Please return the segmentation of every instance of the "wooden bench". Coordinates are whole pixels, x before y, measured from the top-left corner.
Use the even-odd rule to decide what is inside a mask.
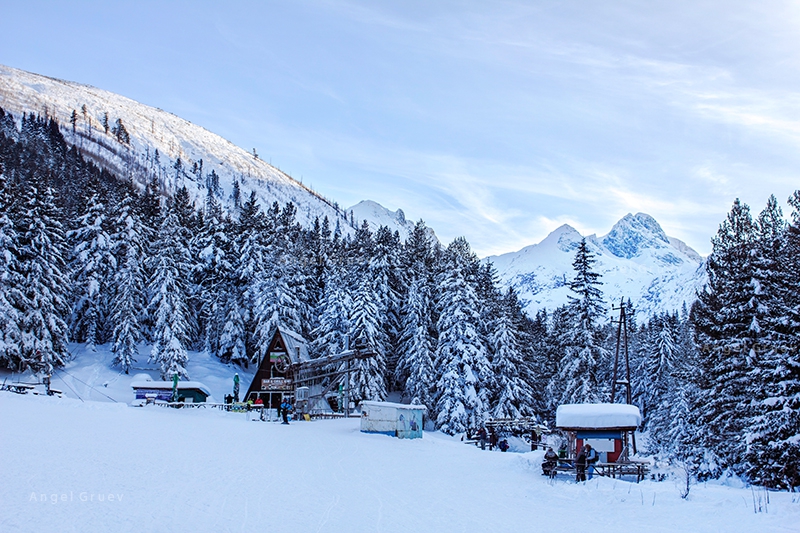
[[[625,463],[595,463],[593,475],[608,477],[615,479],[627,476],[635,477],[637,483],[644,480],[649,470],[649,464],[642,462],[629,462]],[[560,473],[570,474],[576,477],[577,473],[573,460],[568,460],[560,459],[556,467],[551,470],[551,478]],[[588,466],[586,472],[588,477],[589,470]]]

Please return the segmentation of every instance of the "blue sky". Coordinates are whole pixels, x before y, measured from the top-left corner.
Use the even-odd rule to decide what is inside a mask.
[[[539,241],[564,222],[584,233],[605,234],[625,213],[645,212],[655,217],[667,232],[707,254],[711,238],[737,196],[757,213],[774,193],[782,205],[800,183],[800,4],[785,2],[628,2],[374,1],[84,2],[1,1],[0,63],[41,74],[90,84],[172,112],[203,126],[267,160],[345,206],[370,198],[393,210],[401,207],[409,219],[424,219],[446,243],[463,234],[481,256],[511,251]]]

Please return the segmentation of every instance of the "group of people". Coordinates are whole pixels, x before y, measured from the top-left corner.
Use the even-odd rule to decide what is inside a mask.
[[[282,419],[282,424],[289,424],[289,415],[293,408],[292,404],[290,403],[288,399],[283,399],[280,405],[278,410]],[[261,397],[257,397],[253,405],[259,406],[263,406],[264,403]],[[262,421],[264,416],[264,411],[262,408]]]
[[[476,435],[477,440],[482,450],[486,449],[487,440],[488,442],[490,451],[496,447],[505,453],[510,447],[510,446],[506,438],[500,439],[496,432],[492,428],[488,433],[485,427],[481,427],[478,431]]]
[[[599,456],[596,450],[590,444],[585,444],[578,454],[574,462],[576,473],[576,482],[586,481],[588,471],[588,479],[592,479],[594,471],[594,464],[599,461]],[[552,478],[556,474],[559,461],[559,455],[554,451],[552,447],[547,448],[542,465],[542,473]]]

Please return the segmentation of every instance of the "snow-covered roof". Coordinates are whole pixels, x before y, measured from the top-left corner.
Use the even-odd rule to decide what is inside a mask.
[[[172,389],[174,384],[170,381],[135,381],[130,384],[133,389]],[[177,385],[177,390],[195,389],[199,390],[209,396],[211,395],[210,391],[203,383],[195,381],[179,381]]]
[[[426,406],[419,404],[405,404],[388,402],[376,401],[363,401],[359,404],[363,407],[362,408],[371,406],[376,407],[385,407],[401,409],[418,409],[427,410]]]
[[[641,424],[641,416],[638,407],[632,405],[622,404],[598,403],[596,404],[567,404],[559,406],[556,413],[556,427],[564,429],[615,429],[636,428]]]
[[[307,347],[307,341],[299,334],[283,327],[279,327],[280,334],[286,346],[287,351],[293,363],[297,363],[307,361],[310,359]]]

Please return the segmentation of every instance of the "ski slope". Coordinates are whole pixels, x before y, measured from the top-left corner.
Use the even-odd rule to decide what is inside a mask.
[[[287,426],[276,423],[248,421],[245,414],[157,407],[130,407],[124,404],[0,392],[0,456],[4,458],[0,491],[0,532],[60,531],[169,532],[310,532],[314,531],[451,532],[591,531],[596,533],[643,532],[772,532],[796,532],[800,523],[800,496],[711,483],[693,486],[687,500],[682,499],[674,481],[633,483],[599,477],[580,485],[565,477],[550,481],[540,475],[541,452],[509,453],[483,451],[442,434],[426,432],[423,439],[409,440],[359,433],[359,419],[295,422]]]

